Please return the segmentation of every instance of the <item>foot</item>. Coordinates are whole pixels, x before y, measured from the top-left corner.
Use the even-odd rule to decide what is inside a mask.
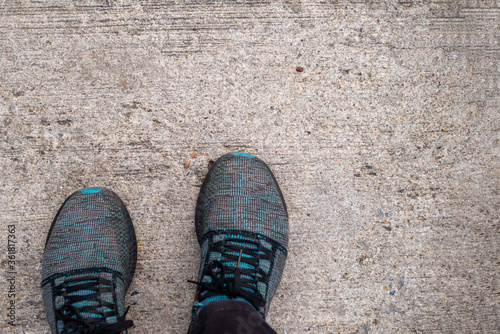
[[[135,232],[129,215],[123,203],[116,194],[104,188],[88,188],[73,193],[61,206],[50,228],[46,243],[42,266],[42,292],[47,317],[52,333],[80,333],[84,334],[113,333],[120,333],[133,326],[132,321],[125,320],[126,311],[124,301],[126,292],[131,282],[135,269],[137,254]]]
[[[199,309],[211,302],[227,299],[239,300],[251,304],[261,315],[264,319],[283,272],[287,255],[288,237],[288,218],[286,206],[281,192],[272,172],[262,160],[244,153],[230,153],[219,158],[209,171],[201,188],[196,207],[196,231],[201,250],[201,266],[197,284],[198,286],[192,314],[192,325],[195,320]]]

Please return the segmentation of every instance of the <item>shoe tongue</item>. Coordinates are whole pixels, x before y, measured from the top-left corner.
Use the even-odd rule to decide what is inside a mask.
[[[217,235],[212,238],[214,244],[220,241],[227,240],[224,247],[220,249],[213,249],[209,256],[209,263],[213,261],[221,261],[225,263],[227,267],[234,268],[237,266],[237,260],[228,261],[227,257],[221,251],[234,257],[239,257],[239,251],[230,249],[226,246],[236,246],[237,248],[242,247],[248,250],[256,250],[260,247],[267,248],[269,251],[273,246],[264,240],[255,239],[244,235]],[[261,258],[256,264],[267,273],[270,268],[270,261]],[[251,269],[255,268],[244,261],[240,261],[240,268]],[[252,256],[243,252],[241,255],[243,260],[245,258],[247,259],[252,258]]]
[[[230,272],[226,271],[225,278],[234,278],[234,270],[238,265],[238,258],[240,254],[239,249],[242,247],[247,250],[256,250],[259,248],[259,244],[264,247],[271,248],[271,245],[264,241],[241,235],[225,235],[217,235],[213,237],[213,243],[216,244],[221,241],[226,240],[225,245],[219,248],[214,248],[210,253],[208,263],[216,261],[223,263],[224,267],[231,270]],[[251,255],[247,254],[243,251],[241,254],[241,260],[239,264],[239,269],[256,269],[255,266],[259,266],[267,273],[270,267],[270,261],[268,260],[261,259],[253,265],[246,262],[245,259],[252,259]],[[203,306],[213,301],[231,299],[223,293],[206,298],[201,302],[199,302],[199,306]],[[258,283],[256,287],[263,297],[265,294],[266,288],[264,283]],[[206,275],[201,278],[203,282],[211,282],[212,278],[208,275]],[[251,304],[249,301],[241,297],[237,297],[233,300],[240,300]],[[241,288],[253,294],[255,290],[244,287]],[[241,277],[249,279],[253,279],[252,277],[241,273]],[[228,259],[227,255],[231,255],[232,259]],[[233,247],[236,249],[229,249]],[[207,291],[204,293],[211,293]]]
[[[114,299],[113,290],[109,283],[107,285],[105,279],[113,283],[113,276],[111,273],[103,272],[96,272],[92,273],[86,272],[87,273],[61,277],[55,280],[55,286],[58,286],[59,284],[66,283],[69,288],[88,283],[96,283],[91,287],[99,288],[99,293],[94,290],[82,289],[77,289],[76,291],[68,292],[68,296],[76,296],[83,297],[88,296],[88,299],[84,299],[71,304],[74,308],[78,310],[83,319],[93,319],[100,322],[113,323],[117,321],[116,315],[103,319],[102,313],[114,311],[107,306],[101,306],[102,302],[106,302],[114,304]],[[64,304],[68,302],[68,297],[57,296],[55,301],[56,303],[56,309],[61,308]],[[95,307],[95,313],[87,311],[79,311],[85,307]],[[64,326],[60,320],[61,326]]]
[[[253,250],[258,250],[258,241],[254,239],[242,236],[222,235],[218,236],[214,236],[213,242],[215,244],[221,241],[226,240],[219,248],[214,248],[209,256],[209,262],[218,261],[223,263],[226,268],[233,270],[238,266],[238,259],[240,255],[240,249]],[[239,268],[244,269],[255,269],[255,267],[246,262],[245,259],[249,259],[253,257],[243,251],[241,254],[241,260],[239,264]],[[226,273],[226,277],[233,277],[233,273]],[[232,257],[228,259],[228,255]],[[255,265],[258,265],[257,261]]]

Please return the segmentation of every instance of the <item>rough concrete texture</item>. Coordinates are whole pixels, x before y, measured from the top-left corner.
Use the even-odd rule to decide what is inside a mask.
[[[130,333],[186,333],[195,286],[186,281],[197,276],[199,249],[194,233],[194,202],[210,161],[232,150],[256,154],[269,164],[280,183],[289,208],[291,229],[288,265],[267,319],[279,333],[491,333],[500,331],[498,254],[499,178],[499,2],[486,0],[380,1],[225,1],[5,0],[0,3],[0,203],[3,228],[1,282],[2,333],[48,333],[40,291],[41,262],[45,237],[56,211],[69,194],[85,186],[104,186],[116,191],[126,204],[136,227],[140,249],[137,273],[126,298],[135,327]],[[16,330],[7,324],[8,289],[7,224],[16,226]]]

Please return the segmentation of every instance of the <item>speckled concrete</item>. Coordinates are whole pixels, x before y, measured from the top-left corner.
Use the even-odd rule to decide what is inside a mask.
[[[137,272],[126,300],[136,327],[130,333],[186,333],[195,286],[186,281],[196,277],[199,251],[194,232],[194,203],[209,162],[230,151],[243,151],[258,155],[272,166],[289,207],[291,229],[289,258],[285,274],[270,311],[269,322],[280,333],[491,333],[500,331],[498,294],[499,214],[499,1],[424,1],[155,1],[103,0],[8,1],[0,1],[0,203],[4,230],[1,275],[2,333],[48,333],[39,286],[43,245],[51,221],[64,199],[75,190],[87,186],[106,186],[118,193],[128,207],[137,231],[140,249]],[[7,225],[16,225],[17,248],[16,277],[16,331],[7,324],[8,286]]]

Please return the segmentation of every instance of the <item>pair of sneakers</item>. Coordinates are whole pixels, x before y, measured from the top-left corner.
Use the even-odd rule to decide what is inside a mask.
[[[196,295],[192,311],[191,326],[195,321],[199,310],[210,302],[231,299],[243,301],[252,305],[264,319],[273,296],[279,284],[286,261],[288,240],[288,217],[285,202],[274,175],[263,161],[251,155],[243,153],[229,153],[218,159],[210,169],[201,188],[197,202],[195,218],[196,231],[201,250],[201,262],[197,285]],[[47,317],[52,333],[125,333],[134,323],[126,319],[125,294],[132,280],[137,260],[137,246],[134,228],[126,208],[118,196],[106,188],[87,188],[73,193],[61,206],[51,226],[47,237],[42,267],[42,292]]]

